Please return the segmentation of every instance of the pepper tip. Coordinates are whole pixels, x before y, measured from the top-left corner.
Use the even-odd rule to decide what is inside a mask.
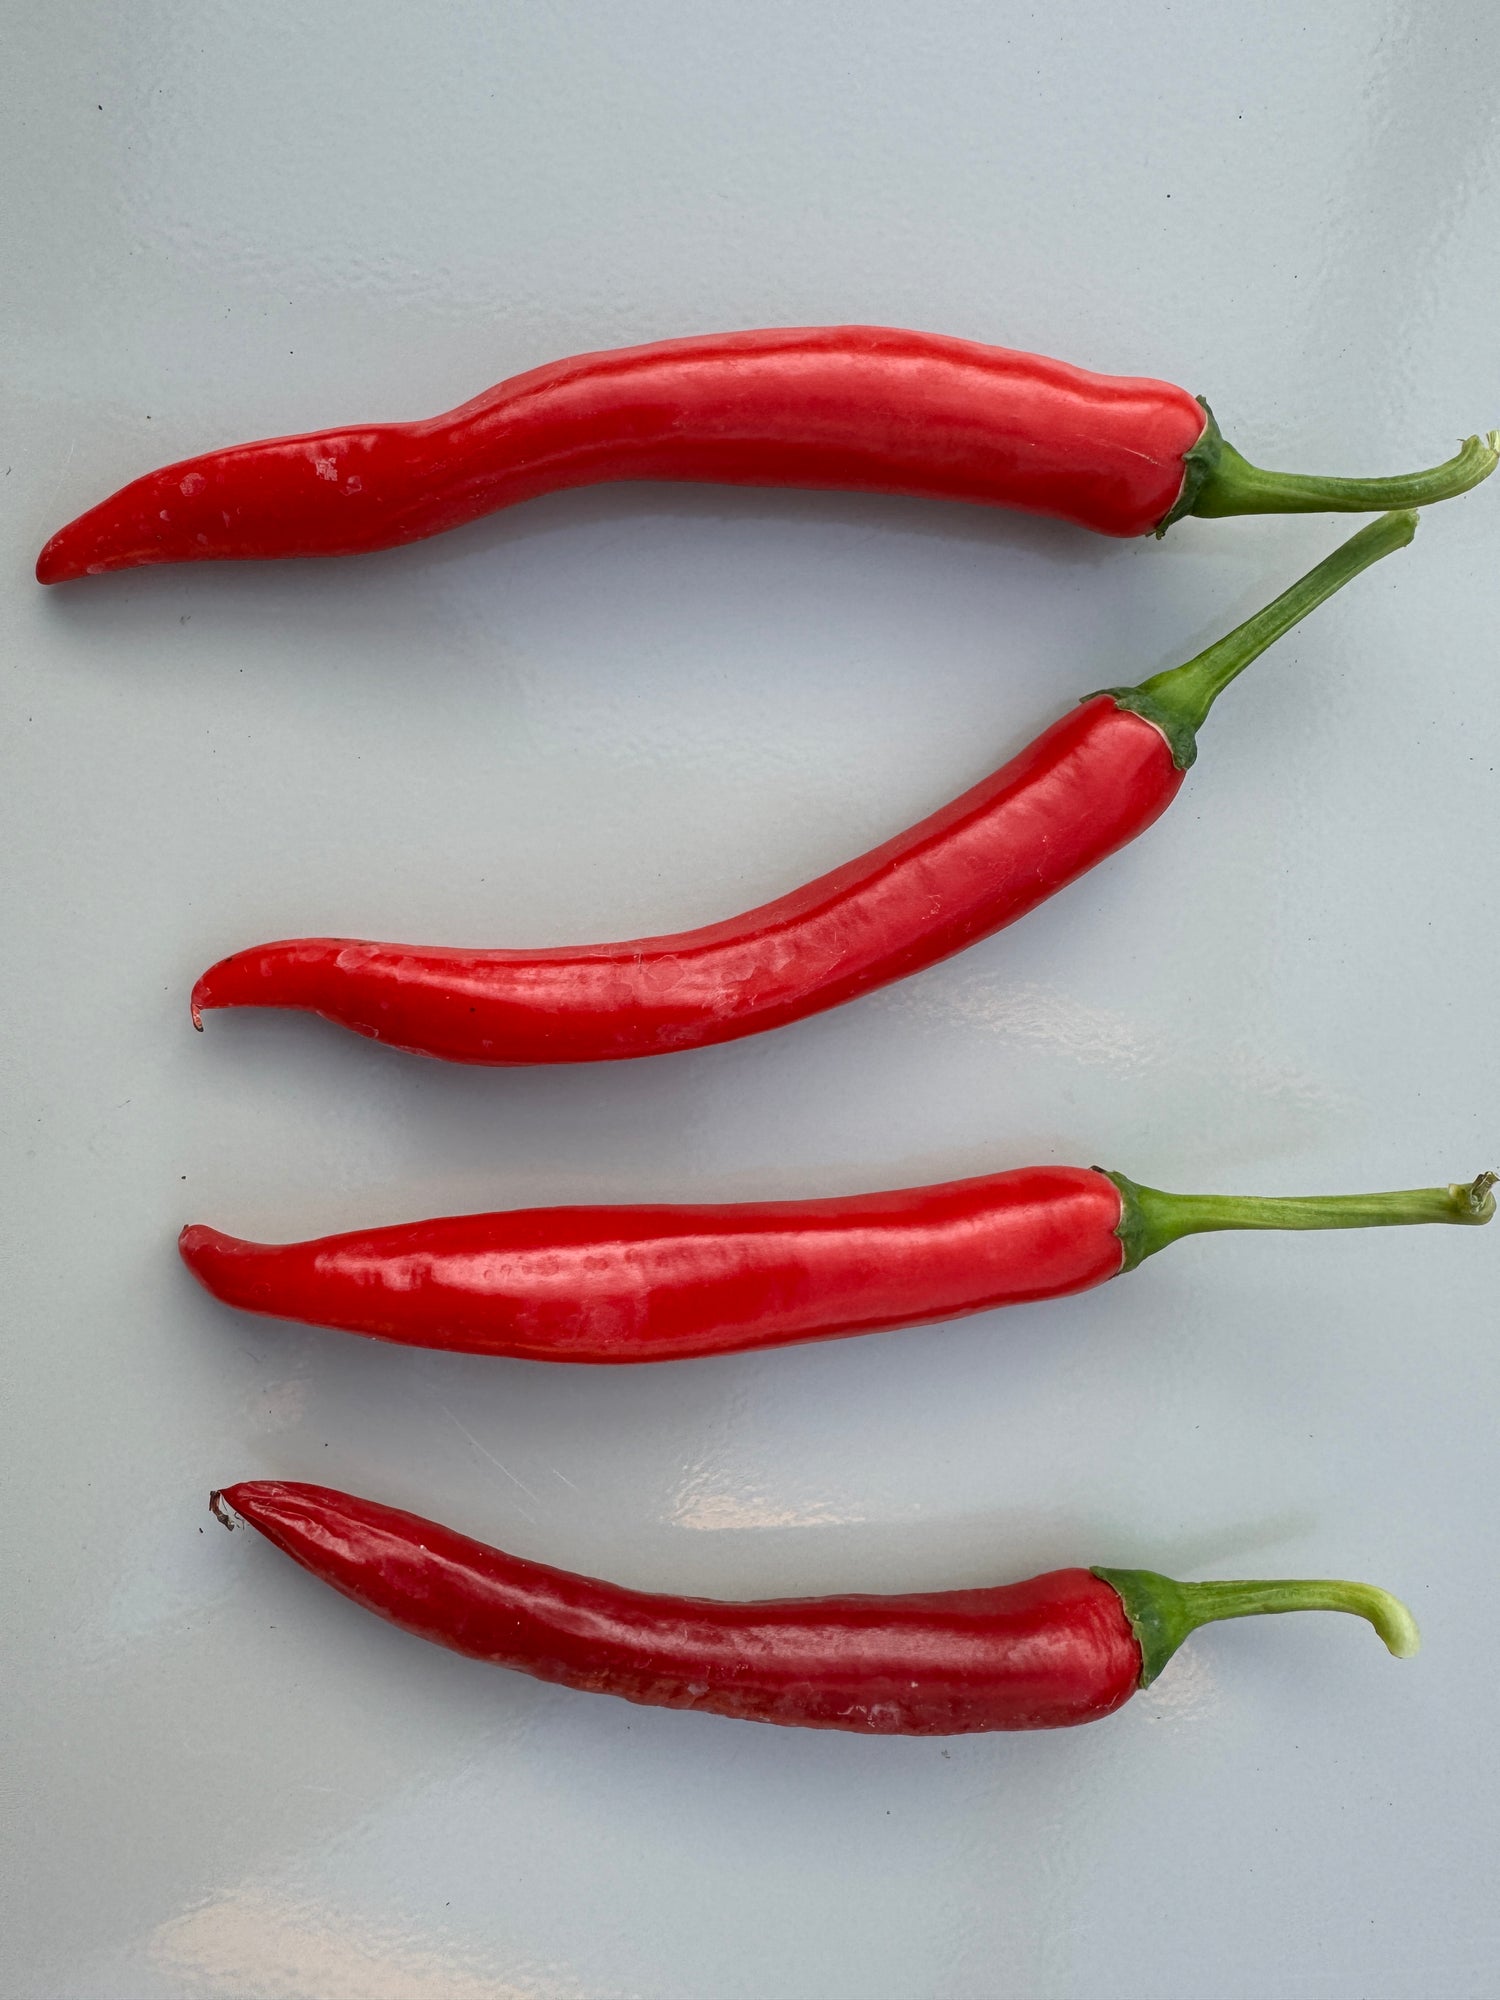
[[[65,544],[66,531],[61,531],[49,539],[40,551],[35,564],[35,575],[37,583],[47,586],[71,579],[79,574],[78,566],[67,558]]]

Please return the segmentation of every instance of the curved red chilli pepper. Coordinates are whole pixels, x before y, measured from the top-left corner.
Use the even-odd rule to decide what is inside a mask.
[[[1219,692],[1271,643],[1360,570],[1412,538],[1417,516],[1398,512],[1369,525],[1268,607],[1186,665],[1087,700],[996,773],[906,833],[790,895],[734,919],[678,935],[593,946],[513,950],[431,948],[322,937],[271,943],[225,958],[200,977],[191,995],[194,1023],[208,1008],[262,1006],[309,1010],[395,1048],[455,1061],[501,1065],[642,1057],[730,1040],[800,1019],[922,969],[1009,924],[1145,830],[1172,801],[1195,754],[1195,733]]]
[[[412,1345],[479,1354],[578,1363],[639,1363],[727,1353],[939,1320],[1096,1287],[1184,1235],[1220,1229],[1317,1229],[1427,1223],[1487,1223],[1496,1211],[1491,1173],[1468,1185],[1359,1196],[1269,1198],[1172,1195],[1097,1169],[1041,1166],[900,1192],[777,1203],[547,1209],[447,1217],[281,1245],[247,1242],[202,1225],[187,1226],[178,1240],[183,1261],[213,1296],[245,1310]]]
[[[1179,1583],[1145,1570],[1065,1569],[1007,1586],[918,1594],[738,1602],[677,1598],[579,1577],[501,1552],[419,1517],[316,1485],[245,1482],[210,1496],[212,1510],[228,1527],[230,1508],[305,1568],[357,1603],[421,1638],[546,1681],[655,1706],[692,1709],[746,1720],[877,1734],[937,1735],[1055,1727],[1100,1719],[1150,1683],[1193,1628],[1219,1618],[1323,1608],[1364,1616],[1398,1658],[1418,1650],[1416,1624],[1403,1604],[1373,1585],[1321,1580]]]
[[[928,334],[877,327],[740,331],[575,357],[508,380],[446,415],[419,422],[361,426],[232,446],[139,477],[52,536],[36,563],[43,584],[147,563],[354,554],[418,540],[543,493],[608,481],[663,480],[882,492],[1001,506],[1058,517],[1115,537],[1160,532],[1178,516],[1287,511],[1378,511],[1422,505],[1467,490],[1494,469],[1497,438],[1470,438],[1452,461],[1420,474],[1385,480],[1332,480],[1262,472],[1222,440],[1206,404],[1159,380],[1099,376],[1044,357]]]

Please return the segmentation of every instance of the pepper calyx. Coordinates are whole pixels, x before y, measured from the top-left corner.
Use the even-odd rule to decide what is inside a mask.
[[[1093,1169],[1116,1186],[1121,1198],[1121,1215],[1113,1233],[1122,1245],[1124,1252],[1120,1275],[1133,1270],[1160,1245],[1151,1238],[1143,1208],[1138,1185],[1122,1174],[1097,1166]]]
[[[1196,726],[1190,719],[1168,703],[1157,699],[1145,686],[1127,686],[1099,690],[1084,699],[1088,702],[1106,694],[1119,709],[1138,715],[1155,727],[1166,740],[1175,767],[1184,772],[1194,764],[1197,754]]]
[[[1151,533],[1160,540],[1175,522],[1194,511],[1200,492],[1218,470],[1224,447],[1222,434],[1210,406],[1202,396],[1195,398],[1205,413],[1205,425],[1197,441],[1183,456],[1183,481],[1176,502]]]

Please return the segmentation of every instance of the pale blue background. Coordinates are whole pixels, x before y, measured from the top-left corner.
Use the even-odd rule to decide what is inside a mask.
[[[1429,463],[1498,419],[1500,17],[1490,5],[731,5],[10,5],[0,159],[6,417],[3,456],[5,1362],[1,1986],[22,2000],[1164,2000],[1487,1995],[1495,1989],[1497,1232],[1198,1242],[1081,1301],[777,1356],[609,1374],[444,1359],[224,1314],[178,1271],[171,1240],[185,1218],[274,1237],[487,1204],[835,1192],[1051,1159],[1104,1162],[1169,1187],[1284,1192],[1446,1181],[1500,1162],[1495,875],[1499,485],[1429,516],[1418,539],[1266,658],[1220,706],[1180,804],[1151,836],[1007,936],[834,1016],[736,1048],[572,1074],[465,1073],[398,1057],[302,1017],[187,1018],[191,978],[226,949],[298,930],[496,943],[584,940],[712,920],[848,858],[969,785],[1081,694],[1182,658],[1310,565],[1346,531],[1328,520],[1184,524],[1160,547],[916,503],[657,489],[571,494],[397,554],[339,564],[139,573],[44,595],[29,570],[44,534],[131,474],[209,444],[351,419],[426,415],[559,354],[702,329],[847,319],[915,324],[1182,381],[1264,462],[1367,473]],[[583,1698],[460,1662],[378,1626],[203,1510],[209,1485],[248,1475],[319,1478],[422,1510],[525,1553],[637,1583],[730,1595],[995,1581],[1068,1560],[1369,1576],[1410,1599],[1428,1644],[1401,1666],[1349,1620],[1219,1627],[1118,1719],[1075,1734],[934,1744],[791,1735]]]

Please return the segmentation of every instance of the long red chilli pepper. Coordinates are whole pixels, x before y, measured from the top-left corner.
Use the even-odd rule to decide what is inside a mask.
[[[997,772],[907,832],[805,887],[741,916],[687,933],[603,945],[522,950],[420,947],[324,937],[271,943],[225,958],[200,977],[191,995],[194,1023],[208,1008],[262,1006],[308,1010],[398,1049],[461,1062],[502,1065],[642,1057],[726,1041],[801,1019],[922,969],[1009,924],[1144,831],[1171,803],[1195,754],[1195,734],[1221,690],[1269,645],[1358,572],[1412,538],[1417,516],[1398,512],[1371,523],[1266,608],[1185,665],[1087,699]]]
[[[1329,1609],[1364,1616],[1398,1658],[1417,1651],[1416,1624],[1403,1604],[1372,1585],[1320,1580],[1178,1583],[1150,1571],[1067,1568],[1007,1586],[904,1595],[860,1595],[754,1602],[675,1598],[580,1577],[501,1552],[419,1517],[320,1486],[255,1480],[212,1494],[210,1506],[227,1527],[231,1509],[304,1567],[357,1603],[419,1637],[547,1681],[655,1706],[693,1709],[746,1720],[887,1735],[934,1735],[1055,1727],[1100,1719],[1151,1683],[1192,1629],[1214,1620],[1270,1612]]]
[[[575,1363],[638,1363],[726,1353],[946,1319],[1011,1304],[1062,1296],[1100,1285],[1186,1234],[1225,1229],[1323,1229],[1423,1223],[1487,1223],[1496,1211],[1491,1173],[1468,1185],[1359,1196],[1276,1198],[1175,1196],[1097,1169],[1041,1166],[900,1192],[758,1204],[557,1208],[448,1217],[281,1245],[248,1242],[199,1224],[183,1229],[178,1246],[188,1268],[216,1298],[249,1311],[427,1348]]]
[[[354,554],[422,539],[540,494],[608,481],[672,480],[811,489],[861,490],[974,502],[1051,515],[1115,537],[1159,532],[1183,514],[1382,510],[1423,505],[1467,490],[1495,467],[1497,436],[1471,437],[1448,463],[1397,479],[1337,480],[1263,472],[1223,441],[1205,403],[1162,381],[1101,376],[1034,355],[923,333],[863,326],[738,332],[574,357],[510,379],[450,413],[426,421],[358,426],[219,449],[143,475],[57,532],[39,555],[36,576],[45,584],[148,563]]]

